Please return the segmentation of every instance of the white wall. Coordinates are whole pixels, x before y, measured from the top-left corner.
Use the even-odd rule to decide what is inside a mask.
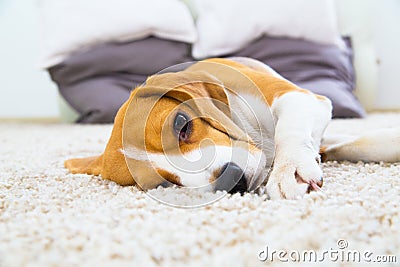
[[[38,35],[37,12],[36,8],[37,0],[0,0],[0,118],[46,118],[59,116],[59,105],[56,86],[51,81],[46,72],[39,70],[36,66],[38,54]],[[400,13],[400,0],[336,0],[342,8],[339,17],[339,22],[343,32],[357,32],[361,33],[354,39],[360,47],[356,52],[356,66],[358,70],[358,83],[357,94],[365,107],[369,110],[380,109],[400,109],[400,56]]]
[[[35,0],[0,0],[0,118],[50,118],[59,117],[57,91],[56,86],[52,83],[46,72],[42,71],[36,67],[38,52],[38,36],[36,2]]]
[[[400,0],[383,0],[375,2],[376,19],[374,25],[374,41],[376,49],[376,53],[378,62],[378,80],[375,104],[375,108],[382,109],[400,109]]]

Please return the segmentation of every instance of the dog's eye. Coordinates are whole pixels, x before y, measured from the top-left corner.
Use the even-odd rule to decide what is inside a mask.
[[[179,139],[179,141],[187,141],[187,140],[189,137],[191,129],[191,122],[186,114],[180,113],[178,113],[175,118],[173,128]]]

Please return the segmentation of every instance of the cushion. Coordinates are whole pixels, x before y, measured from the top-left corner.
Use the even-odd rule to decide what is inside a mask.
[[[158,72],[167,67],[191,60],[189,44],[152,37],[141,40],[122,43],[107,43],[93,47],[88,50],[73,54],[61,63],[48,69],[52,79],[58,86],[60,93],[72,108],[79,113],[78,122],[87,123],[111,123],[119,108],[128,98],[132,89],[137,85],[144,82],[147,76]]]
[[[337,27],[334,0],[279,0],[281,1],[271,0],[192,0],[191,2],[194,6],[197,18],[196,25],[198,35],[198,39],[193,46],[193,56],[198,59],[213,56],[219,56],[236,51],[248,44],[253,40],[265,34],[273,36],[283,36],[295,38],[301,38],[325,44],[334,44],[341,45]]]
[[[365,116],[365,112],[353,92],[355,85],[355,80],[354,69],[352,63],[352,53],[351,43],[349,38],[344,38],[343,43],[347,45],[343,48],[339,48],[334,45],[325,45],[300,39],[285,38],[279,37],[262,37],[237,52],[232,54],[232,56],[243,56],[255,58],[267,64],[273,68],[284,77],[298,85],[315,93],[326,96],[333,102],[333,117],[338,118],[361,117]]]
[[[190,44],[162,39],[154,37],[149,37],[142,40],[123,43],[108,43],[93,47],[89,50],[74,54],[59,64],[49,69],[52,78],[57,84],[61,94],[67,101],[79,114],[78,122],[89,123],[111,123],[118,109],[129,96],[131,90],[137,85],[145,81],[148,76],[161,71],[165,68],[169,71],[181,70],[182,64],[177,68],[167,68],[173,65],[195,60],[190,56]],[[333,117],[362,117],[365,112],[353,94],[354,82],[354,72],[352,64],[352,51],[349,39],[345,39],[347,46],[343,50],[334,45],[325,45],[300,39],[263,36],[236,52],[225,56],[243,56],[255,58],[269,65],[282,75],[302,87],[330,98],[333,103]]]
[[[124,41],[141,39],[151,35],[167,39],[185,42],[194,42],[196,38],[196,31],[192,17],[186,5],[178,0],[116,0],[112,1],[100,0],[41,0],[40,5],[42,38],[40,62],[40,67],[47,68],[63,61],[68,55],[79,50],[101,43],[113,41]]]
[[[383,40],[379,36],[381,32],[378,25],[385,22],[370,19],[380,17],[376,13],[376,8],[381,9],[383,6],[390,9],[390,5],[382,5],[375,1],[355,0],[350,1],[346,0],[336,0],[339,31],[343,35],[351,36],[354,53],[354,65],[356,72],[357,81],[355,94],[359,97],[361,104],[368,110],[372,110],[376,108],[377,97],[382,94],[381,87],[378,83],[382,80],[383,73],[379,73],[377,59],[379,56],[378,44]],[[389,44],[390,40],[385,39],[384,42]],[[384,15],[390,18],[390,12]],[[389,25],[397,25],[393,21]],[[385,30],[391,28],[384,26]],[[388,50],[387,46],[381,46]],[[392,1],[394,4],[396,1]]]

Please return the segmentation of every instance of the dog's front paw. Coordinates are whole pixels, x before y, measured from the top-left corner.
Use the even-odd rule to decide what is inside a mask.
[[[271,199],[279,199],[283,198],[288,199],[295,199],[301,197],[311,190],[319,190],[322,185],[322,171],[319,165],[319,159],[312,155],[304,155],[294,158],[288,158],[279,161],[275,161],[273,169],[267,183],[266,190]]]

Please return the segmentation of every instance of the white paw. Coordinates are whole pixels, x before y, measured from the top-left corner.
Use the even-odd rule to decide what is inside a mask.
[[[322,185],[322,171],[319,165],[319,161],[314,154],[308,153],[296,153],[298,157],[290,157],[275,161],[273,169],[267,183],[266,190],[271,199],[296,199],[303,196],[311,190],[318,190]]]

